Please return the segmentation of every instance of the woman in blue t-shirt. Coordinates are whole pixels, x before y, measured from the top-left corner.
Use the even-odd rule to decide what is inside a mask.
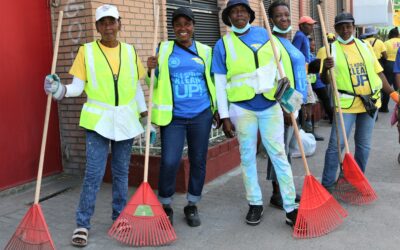
[[[149,70],[157,67],[156,73],[157,81],[155,83],[154,98],[164,104],[154,103],[153,107],[154,116],[151,121],[160,126],[161,144],[161,161],[158,186],[158,197],[172,225],[173,217],[173,211],[171,207],[172,198],[175,192],[176,179],[183,151],[185,139],[187,140],[190,169],[187,198],[188,204],[184,209],[185,217],[189,226],[194,227],[201,224],[197,209],[196,203],[200,200],[205,178],[209,134],[211,129],[215,104],[215,89],[210,76],[211,48],[192,39],[195,21],[193,13],[190,9],[182,7],[174,11],[172,19],[172,24],[176,39],[172,41],[162,42],[158,50],[158,57],[149,57],[147,64]]]
[[[292,68],[292,72],[286,72],[287,75],[292,74],[294,78],[294,84],[296,89],[303,94],[303,100],[305,101],[307,97],[307,84],[305,64],[305,56],[288,40],[291,29],[291,24],[290,13],[288,4],[282,1],[276,1],[271,4],[268,10],[268,15],[273,25],[273,34],[281,44],[288,54],[290,58]],[[280,191],[279,186],[271,160],[269,160],[268,163],[267,179],[272,179],[273,193],[270,200],[270,204],[276,207],[283,209],[283,203]],[[288,155],[289,163],[290,161],[289,144],[293,136],[293,132],[294,132],[291,120],[290,115],[283,110],[285,127],[285,150]],[[296,195],[296,202],[300,202],[300,197]]]

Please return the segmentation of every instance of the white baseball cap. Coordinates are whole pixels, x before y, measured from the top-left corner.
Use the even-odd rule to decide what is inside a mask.
[[[106,4],[101,6],[96,9],[95,18],[96,16],[96,22],[102,18],[108,16],[116,18],[114,19],[119,19],[119,13],[117,7],[113,5]]]

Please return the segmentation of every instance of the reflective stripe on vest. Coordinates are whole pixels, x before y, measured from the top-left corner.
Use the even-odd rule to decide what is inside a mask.
[[[174,45],[174,41],[165,41],[160,44],[158,61],[159,69],[159,74],[154,84],[152,112],[152,122],[160,126],[168,125],[171,122],[173,114],[173,97],[170,77],[168,60],[173,51]],[[211,61],[211,48],[196,41],[195,44],[199,57],[204,61],[206,81],[206,84],[210,94],[211,108],[212,106],[214,112],[216,108],[216,92],[214,84],[210,75]]]
[[[263,83],[258,76],[261,74],[257,74],[257,68],[254,51],[243,43],[233,32],[230,32],[223,37],[223,42],[227,51],[226,52],[227,82],[226,88],[228,100],[231,102],[235,102],[249,100],[253,98],[257,92],[261,89],[259,85]],[[271,66],[276,67],[272,50],[271,45],[268,41],[260,47],[256,53],[258,60],[258,68],[267,67]],[[273,83],[268,85],[268,91],[262,92],[265,97],[270,100],[275,100],[274,95],[275,94],[277,85],[274,83],[276,74],[276,70],[273,71],[275,75],[271,75],[268,81]]]
[[[87,78],[87,82],[84,87],[88,98],[82,109],[80,120],[80,126],[92,130],[109,139],[119,141],[133,138],[144,131],[138,119],[138,114],[135,97],[136,97],[136,89],[138,78],[138,72],[136,64],[136,53],[133,47],[124,43],[120,44],[121,53],[119,74],[117,85],[115,89],[113,73],[100,47],[95,41],[84,45],[85,51],[85,62]],[[118,90],[118,106],[115,106],[116,95]]]
[[[335,76],[338,90],[342,90],[349,93],[355,93],[354,91],[352,79],[349,71],[349,67],[343,51],[338,41],[336,41],[331,45],[332,51],[332,56],[335,61]],[[364,61],[364,63],[366,70],[373,99],[378,99],[380,96],[380,90],[382,87],[382,82],[378,74],[375,73],[375,58],[372,51],[368,48],[368,45],[357,39],[353,39],[355,40],[355,45],[359,49],[360,55]],[[355,96],[339,92],[339,96],[340,100],[341,108],[347,109],[351,108],[354,102]]]

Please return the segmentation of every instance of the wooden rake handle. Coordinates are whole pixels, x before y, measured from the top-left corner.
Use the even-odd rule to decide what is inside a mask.
[[[344,140],[345,148],[345,152],[348,153],[350,152],[347,137],[345,128],[344,123],[342,111],[340,103],[339,95],[335,78],[335,73],[333,68],[332,68],[330,69],[329,69],[331,85],[332,85],[332,89],[336,99],[341,127]],[[326,29],[324,20],[320,4],[318,4],[317,7],[322,30],[323,37],[323,41],[325,48],[327,57],[331,57],[328,40],[327,41]],[[333,115],[337,115],[335,111]]]
[[[39,202],[40,193],[41,185],[43,170],[44,160],[46,145],[48,130],[49,119],[51,111],[52,94],[49,93],[47,98],[45,118],[42,138],[39,163],[37,178],[36,187],[35,191],[34,204],[38,204]],[[59,12],[55,43],[54,48],[52,61],[51,74],[55,74],[58,52],[60,36],[61,32],[63,15],[63,11]]]
[[[145,151],[144,175],[143,182],[148,182],[149,157],[150,143],[150,132],[152,112],[152,105],[153,93],[155,74],[155,69],[152,69],[151,72],[150,80],[148,106],[148,111],[147,122],[145,138],[146,142]],[[157,5],[155,6],[154,15],[154,27],[152,55],[156,55],[157,41],[158,32],[159,18],[159,6]]]
[[[270,27],[267,15],[266,15],[264,6],[263,1],[260,1],[260,5],[263,18],[268,34],[270,38],[271,45],[273,52],[275,61],[278,68],[279,74],[281,78],[286,77],[286,76],[279,61],[279,57],[277,49]],[[301,138],[294,113],[292,112],[290,115],[292,124],[293,124],[295,136],[297,140],[303,163],[306,174],[307,175],[311,175],[306,158]]]

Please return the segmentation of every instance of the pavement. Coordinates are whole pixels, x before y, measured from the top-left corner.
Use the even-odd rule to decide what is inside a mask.
[[[400,249],[400,215],[399,211],[400,197],[400,165],[397,159],[400,150],[397,129],[389,126],[389,113],[379,113],[379,117],[373,133],[372,149],[367,168],[366,175],[379,197],[372,205],[358,206],[340,203],[348,211],[348,216],[338,228],[326,235],[311,239],[293,239],[291,228],[285,224],[285,213],[268,205],[272,189],[271,184],[265,180],[267,160],[261,155],[258,156],[258,166],[259,180],[264,196],[264,216],[259,226],[249,226],[244,222],[248,207],[246,202],[240,169],[236,169],[207,184],[204,189],[203,198],[198,207],[203,224],[196,228],[190,228],[184,220],[183,208],[186,204],[185,194],[177,194],[173,202],[174,216],[174,226],[178,239],[170,245],[163,246],[162,249],[292,249]],[[81,179],[76,177],[63,174],[44,180],[41,197],[55,196],[41,202],[41,206],[51,234],[57,249],[76,249],[70,245],[71,234],[75,227],[74,215],[80,191]],[[27,211],[34,197],[34,185],[30,185],[5,192],[0,192],[0,248],[5,246],[15,231],[17,226]],[[98,195],[95,214],[93,218],[87,249],[126,249],[130,248],[108,237],[107,232],[111,225],[111,185],[104,182]],[[314,155],[307,158],[312,173],[320,181],[324,158],[331,125],[322,120],[315,132],[325,137],[325,141],[317,142],[317,149]],[[295,158],[292,165],[297,192],[301,193],[304,177],[304,172],[301,159]],[[350,148],[353,153],[353,142],[350,138]],[[134,194],[134,188],[129,188],[129,194]],[[149,246],[142,249],[154,249]]]

